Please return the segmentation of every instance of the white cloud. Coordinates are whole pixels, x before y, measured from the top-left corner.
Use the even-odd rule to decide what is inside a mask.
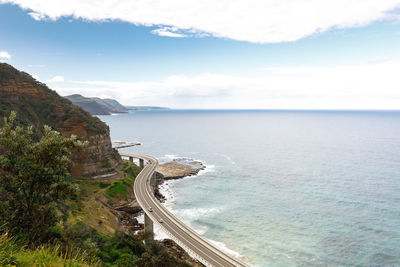
[[[11,58],[11,56],[8,52],[4,51],[0,51],[0,61],[5,60],[10,60]]]
[[[47,16],[41,13],[33,12],[29,12],[28,15],[30,15],[34,20],[39,21],[43,20],[47,18]]]
[[[255,108],[278,109],[400,109],[400,90],[398,84],[398,71],[400,67],[400,61],[387,61],[372,64],[349,66],[325,67],[288,67],[266,68],[264,75],[252,76],[242,76],[211,74],[202,74],[195,76],[176,75],[168,77],[162,81],[130,82],[96,81],[75,81],[64,87],[54,88],[63,95],[78,93],[88,96],[106,96],[114,98],[127,105],[158,105],[176,108]]]
[[[31,11],[29,14],[35,19],[49,18],[54,20],[64,16],[71,16],[92,21],[119,20],[130,22],[136,25],[153,26],[161,26],[154,32],[175,37],[179,34],[189,34],[194,31],[201,33],[207,33],[213,36],[259,43],[269,43],[289,41],[294,41],[313,34],[323,32],[333,28],[342,28],[362,26],[375,21],[387,19],[395,20],[399,17],[394,11],[400,4],[400,0],[279,0],[239,0],[233,1],[199,0],[156,0],[152,1],[142,0],[106,0],[102,1],[82,0],[54,0],[50,1],[42,0],[0,0],[0,3],[13,3]],[[163,30],[165,26],[180,29],[179,33]]]
[[[37,75],[32,75],[32,77],[38,81],[40,81],[40,77]]]
[[[187,37],[187,35],[180,33],[176,32],[179,30],[175,27],[161,27],[163,28],[156,29],[151,31],[152,33],[160,36],[173,37],[178,38]]]
[[[46,80],[47,83],[51,83],[64,82],[64,77],[62,76],[56,76],[48,80]]]

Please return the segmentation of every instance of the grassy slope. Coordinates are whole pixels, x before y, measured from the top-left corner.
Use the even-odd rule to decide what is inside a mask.
[[[136,165],[128,161],[124,161],[121,168],[120,174],[117,178],[95,179],[80,179],[76,180],[79,187],[78,193],[73,197],[74,199],[70,204],[72,211],[69,222],[74,223],[81,221],[97,230],[98,231],[105,234],[113,234],[120,229],[116,217],[105,204],[111,205],[127,203],[134,198],[132,186],[136,176],[140,171],[140,168]]]
[[[171,266],[189,266],[188,264],[178,261],[170,256],[165,248],[155,242],[150,245],[143,245],[143,240],[145,233],[140,233],[136,236],[130,237],[120,232],[116,216],[111,212],[107,205],[114,203],[127,203],[133,195],[132,185],[136,176],[140,171],[139,167],[125,160],[121,167],[120,176],[113,179],[99,179],[93,180],[85,179],[75,180],[79,188],[78,192],[69,203],[71,210],[68,221],[51,229],[54,237],[53,245],[43,246],[38,248],[28,249],[24,243],[8,237],[6,233],[0,234],[0,266],[39,266],[163,266],[167,267]]]
[[[134,237],[129,237],[121,233],[116,217],[106,205],[116,205],[127,204],[134,198],[133,189],[133,184],[137,175],[141,170],[137,165],[128,161],[124,161],[121,167],[120,176],[114,177],[109,179],[83,180],[79,181],[80,192],[72,203],[77,205],[71,214],[69,222],[72,227],[66,231],[72,235],[74,240],[80,244],[90,244],[83,249],[95,254],[101,261],[103,266],[132,266],[133,262],[139,266],[189,266],[189,265],[178,261],[171,257],[165,249],[156,243],[146,247],[142,242],[143,238],[142,233]],[[81,240],[75,240],[77,235]]]
[[[20,242],[19,242],[14,238],[9,237],[7,233],[3,232],[0,236],[0,266],[69,266],[73,267],[78,266],[100,266],[100,262],[96,258],[88,256],[88,254],[84,252],[75,252],[61,251],[59,246],[44,246],[33,249],[28,249]]]

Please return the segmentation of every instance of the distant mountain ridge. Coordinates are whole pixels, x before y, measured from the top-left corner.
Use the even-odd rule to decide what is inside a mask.
[[[96,97],[85,97],[79,94],[72,94],[74,95],[65,96],[65,98],[69,99],[72,103],[84,109],[93,115],[109,115],[113,113],[127,113],[128,109],[122,105],[117,101],[113,99],[103,99]]]
[[[150,106],[124,106],[129,110],[160,110],[171,109],[167,107]]]
[[[86,97],[79,94],[72,94],[74,95],[65,96],[65,98],[69,99],[72,103],[84,109],[93,115],[110,115],[114,113],[126,113],[130,110],[142,110],[163,109],[168,109],[163,107],[147,106],[124,106],[116,100],[112,99],[103,99],[96,97]]]

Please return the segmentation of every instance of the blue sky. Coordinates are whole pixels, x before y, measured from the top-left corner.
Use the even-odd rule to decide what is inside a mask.
[[[396,8],[400,3],[382,7],[383,14],[359,14],[360,21],[350,22],[343,17],[343,23],[335,21],[333,16],[333,22],[316,19],[312,21],[314,29],[308,30],[311,25],[298,26],[295,19],[282,22],[297,29],[280,26],[279,21],[252,22],[244,15],[245,30],[236,30],[241,24],[213,29],[213,25],[199,20],[192,22],[182,14],[171,14],[183,18],[178,22],[157,24],[157,17],[143,18],[141,20],[154,20],[153,25],[146,26],[123,13],[116,19],[93,18],[93,14],[88,13],[78,14],[49,9],[36,0],[37,6],[16,1],[0,4],[0,49],[3,53],[1,60],[33,75],[63,95],[74,93],[79,93],[89,96],[113,97],[125,104],[136,105],[159,105],[177,108],[274,108],[315,109],[400,109],[400,92],[393,84],[397,79],[396,69],[400,64],[400,24]],[[179,25],[186,20],[194,24],[189,29]],[[272,29],[262,34],[257,28],[264,29],[263,23]],[[216,23],[230,23],[228,14],[226,19]],[[303,16],[312,16],[305,10]],[[202,29],[206,26],[210,28],[209,32]],[[371,73],[378,76],[369,78]]]

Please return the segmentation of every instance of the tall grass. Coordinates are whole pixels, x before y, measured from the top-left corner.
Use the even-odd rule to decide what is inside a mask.
[[[62,267],[95,266],[99,266],[101,265],[97,258],[89,256],[85,251],[75,250],[69,250],[61,251],[60,246],[43,245],[34,249],[29,249],[21,242],[14,238],[9,236],[7,232],[3,232],[0,236],[0,266],[36,266],[45,267],[49,266]]]

